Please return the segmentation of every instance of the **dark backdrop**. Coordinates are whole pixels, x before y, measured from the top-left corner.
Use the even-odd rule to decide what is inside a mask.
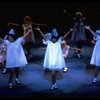
[[[87,20],[86,19],[86,24],[90,24],[93,29],[94,30],[98,29],[100,25],[99,26],[100,22],[100,2],[94,1],[95,2],[89,1],[55,1],[7,1],[1,1],[0,4],[0,32],[1,36],[3,36],[7,33],[9,29],[6,24],[8,22],[13,22],[21,24],[23,21],[23,17],[26,15],[30,15],[32,18],[34,22],[41,23],[45,23],[49,26],[41,27],[41,28],[44,33],[48,32],[54,26],[56,26],[58,29],[58,31],[60,34],[61,35],[65,34],[73,25],[72,21],[67,15],[63,13],[63,9],[67,9],[69,13],[73,16],[74,16],[75,12],[80,11],[82,11],[84,16]],[[19,33],[16,33],[22,35],[22,29],[20,28],[16,28],[17,32]],[[39,34],[34,34],[38,37],[41,35]],[[87,33],[88,34],[87,37],[89,37],[89,34]]]

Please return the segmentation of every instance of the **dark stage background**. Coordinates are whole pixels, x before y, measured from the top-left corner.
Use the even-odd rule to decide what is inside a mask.
[[[86,19],[86,24],[92,25],[91,26],[94,31],[97,29],[99,29],[100,19],[100,2],[94,1],[95,2],[89,1],[55,1],[7,1],[0,1],[0,32],[1,36],[4,36],[9,31],[9,27],[7,27],[6,23],[8,22],[12,22],[20,24],[24,23],[23,22],[23,18],[25,15],[29,15],[31,16],[33,21],[39,23],[44,23],[48,25],[49,26],[42,26],[41,28],[44,33],[45,33],[52,30],[50,29],[54,26],[58,28],[58,31],[60,34],[61,35],[65,34],[72,26],[73,28],[73,23],[69,16],[63,13],[63,9],[67,9],[69,13],[73,16],[78,11],[82,11],[83,14]],[[22,35],[22,28],[16,27],[18,28],[15,28],[18,35]],[[39,38],[40,36],[41,35],[36,32],[36,37]],[[90,40],[91,37],[87,31],[87,38],[89,38]]]

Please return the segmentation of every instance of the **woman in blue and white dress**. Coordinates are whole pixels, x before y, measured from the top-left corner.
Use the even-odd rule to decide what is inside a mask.
[[[74,41],[75,41],[76,45],[79,50],[76,52],[75,53],[78,58],[82,58],[82,57],[81,53],[82,55],[84,41],[86,41],[85,27],[86,18],[84,16],[83,18],[83,13],[79,11],[75,13],[74,18],[69,12],[68,14],[67,10],[64,10],[64,14],[65,13],[73,20],[74,24],[73,29],[74,29],[71,36],[71,40]],[[81,48],[81,52],[80,50]]]
[[[33,29],[34,25],[37,26],[46,26],[46,24],[34,23],[32,20],[31,16],[25,16],[23,19],[23,24],[10,23],[6,23],[9,25],[7,26],[13,25],[14,26],[18,26],[22,27],[24,32],[23,31],[24,35],[28,32],[27,31],[31,29],[30,35],[29,33],[27,37],[25,37],[25,42],[23,44],[25,45],[23,45],[25,49],[27,57],[29,60],[32,58],[32,54],[30,49],[32,44],[34,44],[36,41],[34,31]]]
[[[61,47],[62,40],[67,36],[66,34],[67,34],[72,31],[73,30],[71,30],[63,36],[64,37],[58,38],[57,30],[55,28],[53,29],[51,35],[52,33],[52,35],[51,39],[47,39],[40,29],[38,27],[37,29],[43,37],[45,42],[43,43],[47,44],[46,52],[45,55],[44,59],[43,68],[45,69],[49,68],[47,69],[51,70],[52,81],[52,85],[51,90],[57,89],[56,82],[57,77],[56,72],[56,71],[60,71],[61,70],[66,66],[64,57],[63,56],[62,50]]]
[[[15,81],[17,85],[20,85],[21,84],[18,78],[19,76],[19,69],[20,67],[24,67],[27,63],[27,61],[24,51],[22,47],[22,42],[23,42],[25,37],[30,33],[30,31],[26,32],[28,33],[22,37],[19,37],[17,40],[15,37],[15,33],[13,29],[11,29],[6,38],[7,39],[2,40],[4,39],[0,39],[3,41],[4,41],[4,42],[7,46],[6,61],[6,68],[10,68],[10,72],[9,83],[9,88],[12,89],[12,81],[15,73],[15,78],[16,76]]]
[[[96,32],[92,31],[90,28],[90,26],[86,26],[85,28],[89,30],[93,35],[94,38],[96,42],[94,48],[92,56],[90,63],[91,64],[95,65],[96,67],[94,72],[94,76],[93,83],[95,83],[97,79],[97,77],[100,67],[100,53],[98,53],[100,50],[100,30],[96,30]]]

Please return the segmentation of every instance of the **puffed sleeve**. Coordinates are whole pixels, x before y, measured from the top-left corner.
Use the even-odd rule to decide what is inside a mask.
[[[62,44],[62,38],[61,36],[58,40],[58,43]]]
[[[43,39],[42,42],[43,40],[43,44],[48,44],[50,41],[51,40],[47,40]]]
[[[17,40],[17,42],[21,42],[20,43],[24,42],[24,37],[19,37]]]
[[[95,37],[92,38],[95,40],[97,40],[97,37],[100,36],[100,30],[96,30],[95,34],[94,32],[95,36]]]

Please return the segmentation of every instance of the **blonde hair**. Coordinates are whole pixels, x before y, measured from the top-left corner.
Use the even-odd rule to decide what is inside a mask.
[[[83,16],[84,15],[80,12],[77,12],[76,11],[75,16],[80,15],[82,18]]]
[[[61,44],[66,45],[66,41],[64,39]]]

